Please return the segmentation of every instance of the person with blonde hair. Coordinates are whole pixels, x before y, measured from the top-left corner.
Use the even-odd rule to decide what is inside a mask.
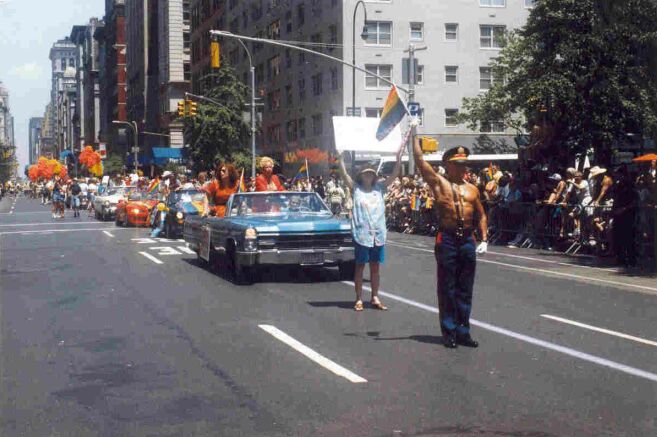
[[[261,172],[256,178],[256,191],[260,192],[267,191],[286,191],[279,179],[273,172],[275,165],[273,159],[266,157],[262,157],[259,164]]]

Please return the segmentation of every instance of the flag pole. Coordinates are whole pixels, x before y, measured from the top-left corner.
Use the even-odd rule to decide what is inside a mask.
[[[306,157],[305,162],[306,169],[307,177],[308,182],[310,182],[309,171],[308,162]]]

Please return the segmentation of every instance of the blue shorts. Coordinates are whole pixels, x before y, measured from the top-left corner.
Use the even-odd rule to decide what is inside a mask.
[[[380,246],[368,247],[355,243],[355,262],[358,264],[377,263],[382,264],[385,260],[385,246]]]

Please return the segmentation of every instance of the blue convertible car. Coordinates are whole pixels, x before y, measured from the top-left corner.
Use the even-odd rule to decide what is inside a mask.
[[[190,217],[185,220],[183,236],[188,245],[205,261],[223,260],[236,281],[240,283],[252,283],[255,268],[280,265],[317,266],[338,266],[342,279],[352,279],[354,267],[354,246],[349,222],[334,217],[326,205],[316,193],[298,192],[264,192],[260,193],[241,193],[233,195],[228,201],[225,218]]]

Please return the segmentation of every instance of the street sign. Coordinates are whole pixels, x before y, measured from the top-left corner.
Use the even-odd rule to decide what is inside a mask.
[[[361,117],[361,108],[359,107],[347,107],[346,110],[346,116],[349,117]]]
[[[99,148],[98,152],[102,160],[106,159],[107,155],[107,152],[106,143],[99,143]]]
[[[409,111],[411,116],[419,116],[421,111],[421,107],[419,103],[415,102],[409,102],[407,105]]]

